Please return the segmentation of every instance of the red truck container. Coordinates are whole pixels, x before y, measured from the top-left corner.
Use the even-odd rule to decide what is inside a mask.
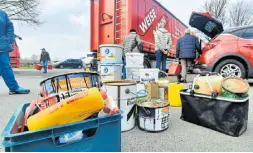
[[[14,68],[19,68],[20,66],[20,55],[19,48],[16,41],[15,41],[13,45],[13,50],[14,51],[10,52],[10,58],[11,66]],[[16,35],[15,34],[15,38],[20,39],[18,40],[22,40],[22,38]]]
[[[14,68],[19,68],[20,66],[20,54],[19,49],[16,43],[16,41],[13,46],[13,50],[10,54],[11,67],[12,66]]]
[[[177,43],[178,39],[184,35],[184,30],[188,27],[176,17],[169,11],[158,2],[155,0],[91,0],[91,39],[91,51],[99,53],[99,45],[104,44],[122,44],[125,36],[129,33],[129,30],[133,28],[137,30],[137,31],[144,43],[145,62],[145,66],[150,67],[151,63],[150,62],[154,54],[155,50],[153,31],[156,29],[159,22],[163,22],[167,25],[165,27],[172,35],[173,46],[172,51],[172,58],[175,57],[175,47]]]

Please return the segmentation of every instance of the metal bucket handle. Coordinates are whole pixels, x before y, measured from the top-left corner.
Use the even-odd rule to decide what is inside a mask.
[[[207,78],[207,83],[209,87],[212,92],[211,96],[212,98],[216,98],[218,95],[219,94],[215,91],[214,90],[209,80]],[[198,88],[196,84],[197,79],[194,79],[194,81],[191,87],[191,89],[192,89],[190,93],[191,93],[192,97],[194,94],[194,89],[197,89]],[[205,76],[209,76],[216,75],[220,76],[220,74],[218,73],[213,73],[209,74],[205,75]],[[204,76],[203,75],[199,74],[199,75],[198,74],[196,78],[201,77],[199,76]]]

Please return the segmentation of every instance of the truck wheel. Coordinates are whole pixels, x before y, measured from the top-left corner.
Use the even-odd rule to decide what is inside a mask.
[[[144,68],[151,68],[151,65],[149,60],[150,59],[144,58],[144,64],[143,62]]]
[[[243,79],[246,78],[246,69],[244,65],[240,62],[234,59],[229,59],[225,60],[221,62],[216,66],[215,71],[216,72],[220,74],[225,77],[232,76],[243,78]]]

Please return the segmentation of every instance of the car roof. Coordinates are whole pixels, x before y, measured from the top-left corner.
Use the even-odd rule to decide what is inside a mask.
[[[253,28],[253,25],[249,25],[245,26],[233,27],[225,30],[224,33],[238,30],[244,29]]]

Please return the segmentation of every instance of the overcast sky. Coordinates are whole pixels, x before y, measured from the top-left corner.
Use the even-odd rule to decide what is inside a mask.
[[[29,57],[33,54],[39,55],[41,51],[39,50],[42,48],[46,48],[50,53],[53,59],[75,58],[83,56],[84,52],[88,52],[90,47],[89,46],[89,35],[90,27],[89,29],[90,7],[90,0],[43,0],[43,2],[41,5],[42,10],[41,19],[46,22],[42,26],[35,29],[32,27],[15,24],[16,35],[17,34],[23,37],[23,40],[18,42],[20,48],[21,56],[24,57]],[[159,0],[161,3],[186,24],[188,25],[189,17],[192,11],[200,10],[200,9],[203,4],[204,0]]]

